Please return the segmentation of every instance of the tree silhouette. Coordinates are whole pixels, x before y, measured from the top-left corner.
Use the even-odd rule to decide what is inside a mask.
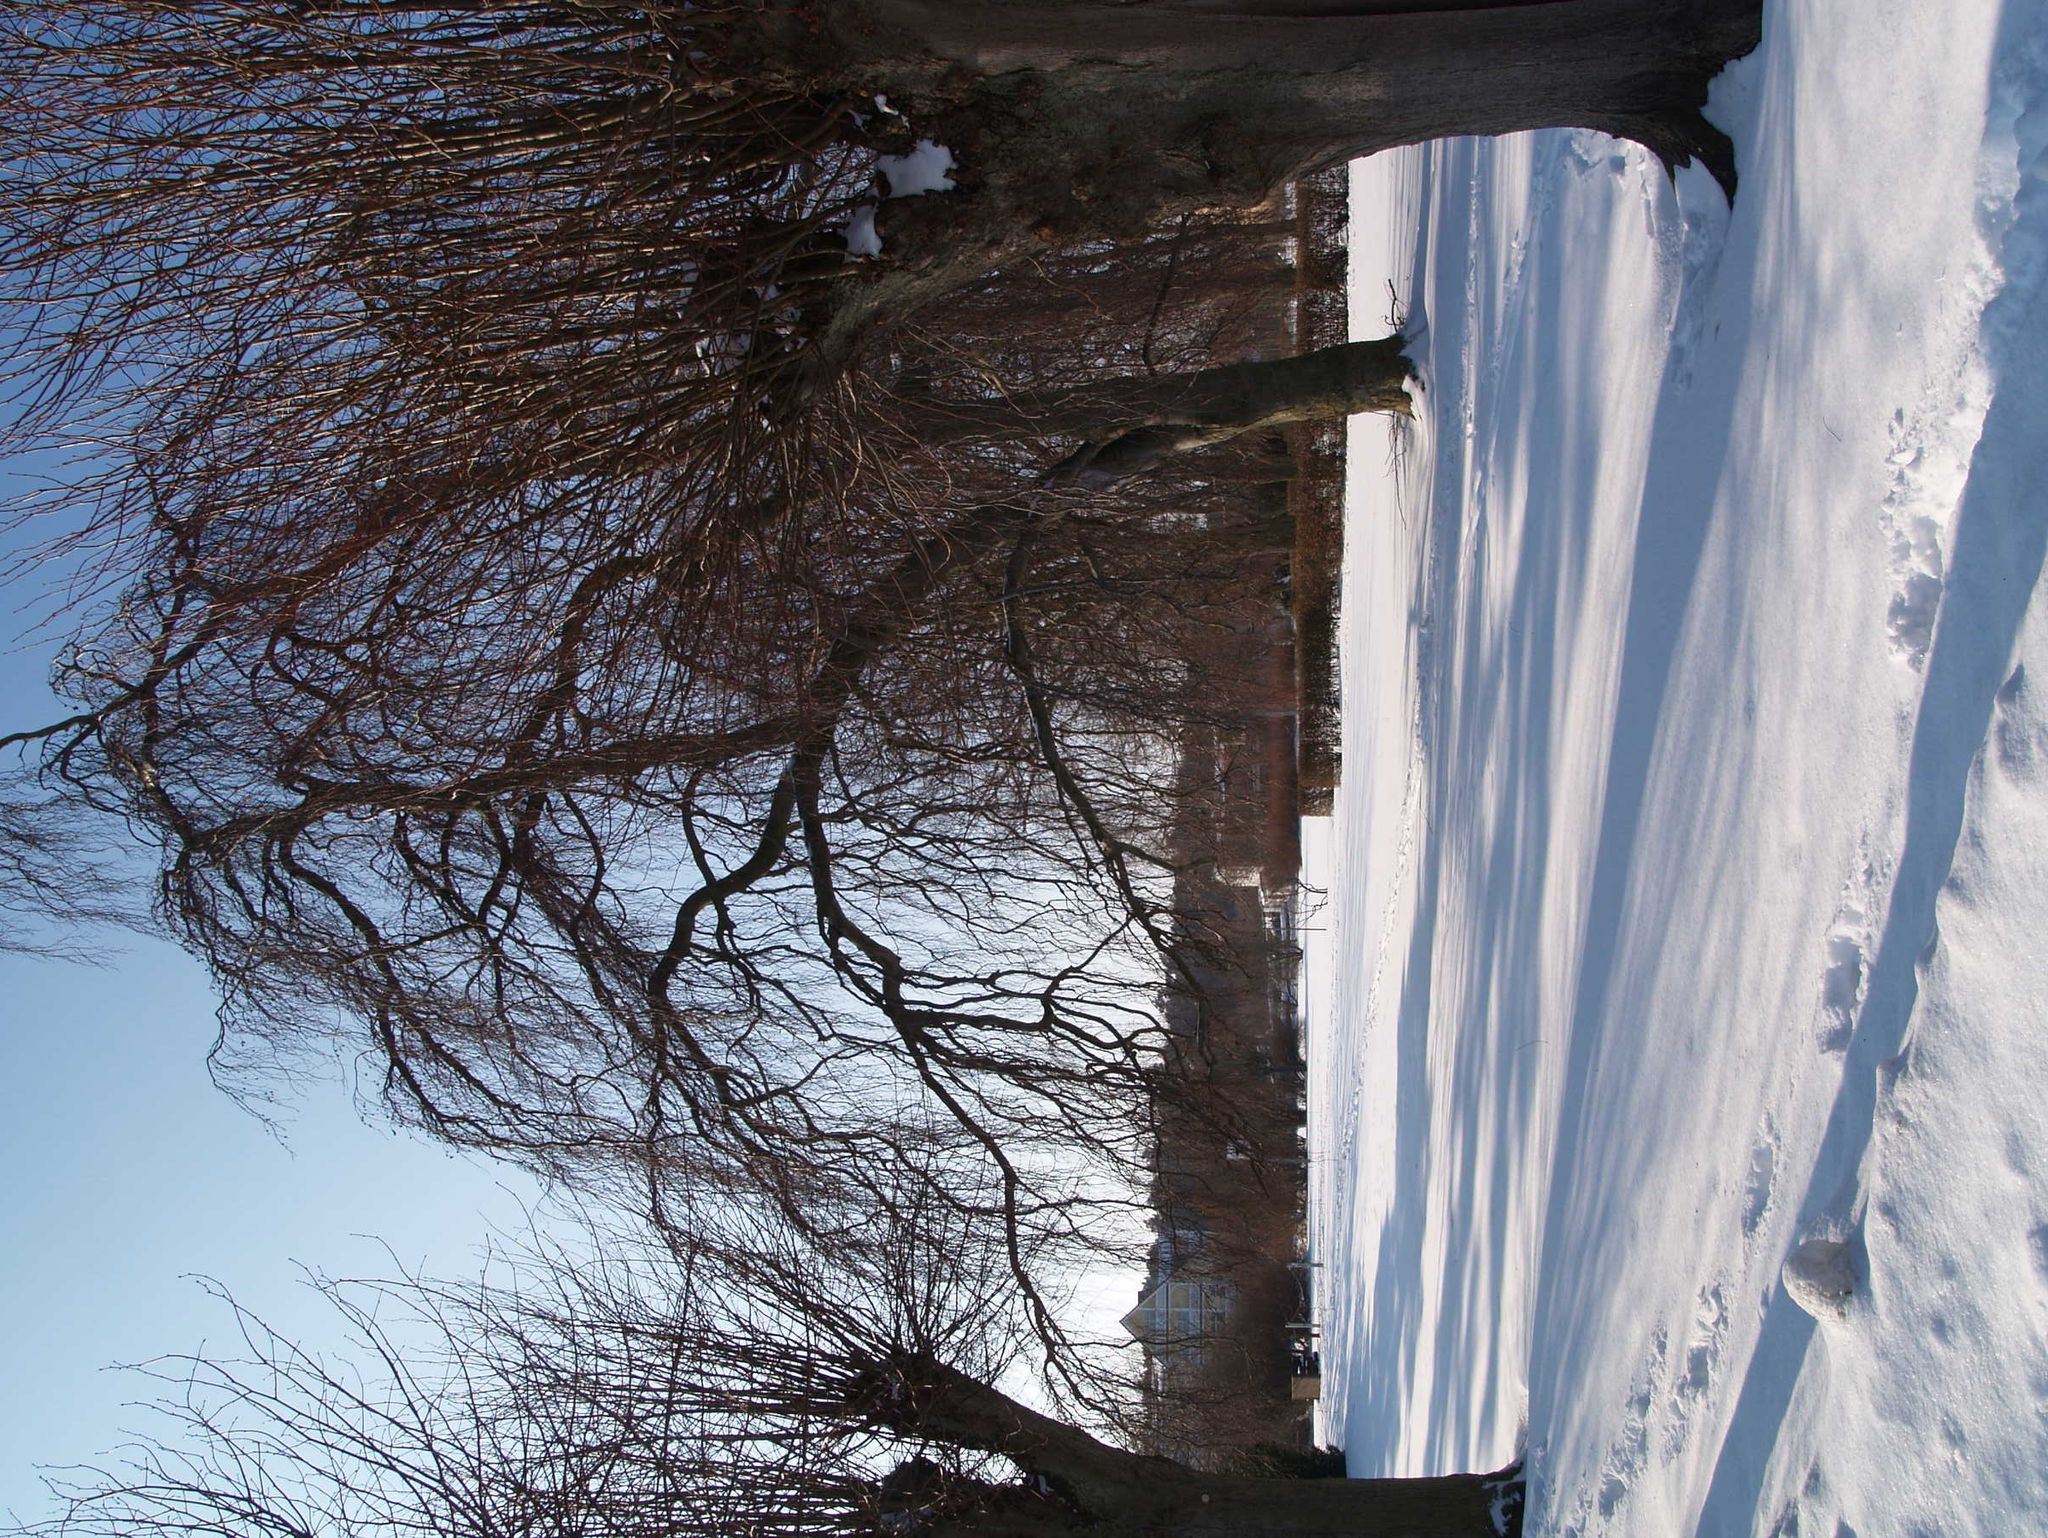
[[[498,1284],[323,1283],[354,1349],[332,1360],[296,1346],[237,1309],[239,1354],[158,1363],[168,1427],[117,1466],[73,1474],[62,1514],[34,1532],[45,1538],[170,1538],[193,1533],[280,1538],[332,1531],[490,1538],[510,1532],[562,1538],[789,1533],[865,1535],[980,1534],[1496,1534],[1511,1523],[1520,1496],[1516,1473],[1403,1480],[1272,1479],[1209,1472],[1121,1449],[997,1386],[1009,1366],[1003,1270],[960,1229],[926,1224],[930,1213],[885,1209],[813,1243],[733,1215],[702,1224],[688,1252],[575,1240],[572,1251],[528,1258]]]
[[[1178,877],[1213,854],[1174,837],[1216,793],[1174,772],[1187,739],[1274,711],[1263,631],[1274,609],[1275,428],[1407,406],[1398,338],[1286,355],[1276,189],[1300,170],[1417,136],[1576,122],[1733,167],[1696,111],[1711,73],[1755,38],[1754,0],[1292,6],[826,3],[424,5],[359,0],[51,1],[0,8],[0,91],[16,146],[0,170],[0,280],[9,299],[10,447],[68,450],[67,473],[16,511],[49,518],[94,585],[59,673],[75,712],[4,740],[24,761],[0,837],[47,896],[56,841],[80,812],[120,817],[160,854],[162,922],[207,960],[226,993],[222,1064],[269,1064],[361,1030],[387,1105],[439,1134],[589,1179],[633,1179],[658,1213],[677,1181],[791,1191],[898,1156],[903,1126],[937,1122],[991,1174],[962,1207],[999,1224],[1028,1298],[1030,1255],[1139,1183],[1170,1052],[1155,1000],[1214,939],[1174,898]],[[959,159],[952,191],[885,198],[940,143]]]

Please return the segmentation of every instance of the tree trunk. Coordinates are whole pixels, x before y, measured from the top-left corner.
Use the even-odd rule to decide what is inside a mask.
[[[907,95],[928,86],[930,61],[978,81],[976,94],[1030,101],[1033,118],[1069,118],[1045,137],[1081,154],[1073,190],[1085,197],[1088,173],[1144,141],[1178,166],[1121,165],[1120,177],[1179,176],[1262,195],[1279,181],[1354,156],[1443,136],[1496,134],[1545,127],[1592,127],[1639,139],[1675,163],[1727,145],[1699,142],[1706,84],[1729,60],[1753,49],[1760,36],[1761,0],[1155,0],[1139,4],[1044,4],[1034,0],[867,0],[868,35],[886,48],[899,72],[911,60],[927,61],[898,76]]]
[[[1180,374],[1114,376],[1078,389],[1042,393],[1022,391],[964,401],[934,397],[917,402],[930,439],[944,443],[980,438],[1037,437],[1058,434],[1107,438],[1141,427],[1170,423],[1213,428],[1228,435],[1363,412],[1411,412],[1406,387],[1412,372],[1399,336],[1367,341],[1339,343],[1284,358],[1233,363]]]
[[[983,1509],[931,1524],[928,1538],[1496,1538],[1495,1505],[1517,1477],[1512,1470],[1496,1475],[1465,1474],[1407,1479],[1254,1479],[1202,1474],[1182,1469],[1163,1481],[1155,1470],[1135,1466],[1156,1462],[1127,1454],[1134,1466],[1120,1498],[1080,1510],[1056,1501],[997,1500]]]
[[[881,92],[919,135],[949,146],[957,160],[952,193],[884,201],[875,217],[885,250],[857,282],[835,284],[821,348],[827,358],[849,346],[881,315],[900,316],[1044,245],[1130,238],[1185,210],[1260,204],[1290,179],[1362,154],[1451,135],[1490,135],[1547,127],[1587,127],[1644,143],[1672,168],[1700,158],[1732,197],[1736,176],[1732,143],[1701,116],[1709,80],[1759,41],[1762,0],[1148,0],[842,0],[837,4],[775,13],[761,28],[761,47],[793,69],[834,83],[856,101]]]
[[[1099,490],[1181,454],[1255,431],[1373,411],[1409,415],[1413,406],[1406,389],[1411,369],[1400,337],[1337,344],[1288,358],[1230,364],[1179,375],[1115,377],[1081,389],[1052,394],[1014,393],[965,401],[936,398],[916,402],[928,440],[941,443],[997,438],[1082,436],[1087,440],[1048,475],[1049,482]]]
[[[896,1429],[931,1441],[1002,1455],[1048,1488],[1042,1503],[1007,1498],[933,1526],[934,1538],[986,1538],[995,1530],[1025,1538],[1176,1538],[1474,1538],[1495,1533],[1494,1506],[1518,1484],[1518,1470],[1405,1479],[1301,1480],[1237,1477],[1197,1471],[1165,1459],[1126,1452],[1010,1399],[1000,1391],[932,1360],[906,1355],[881,1369],[888,1388],[876,1398],[889,1407],[879,1416]]]

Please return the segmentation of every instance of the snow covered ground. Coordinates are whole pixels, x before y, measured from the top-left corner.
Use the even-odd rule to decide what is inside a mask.
[[[1355,423],[1345,626],[1346,778],[1319,852],[1329,896],[1310,961],[1313,1186],[1326,1368],[1324,1430],[1359,1474],[1495,1467],[1528,1449],[1532,1533],[1851,1535],[2048,1532],[2048,604],[2039,601],[2048,508],[2048,0],[1772,0],[1764,47],[1717,86],[1714,113],[1739,143],[1743,184],[1732,218],[1698,172],[1671,187],[1640,151],[1585,133],[1443,144],[1362,164],[1354,181],[1354,331],[1407,320],[1427,387],[1413,426]],[[1857,1286],[1839,1308],[1785,1291],[1786,1257],[1812,1239],[1845,1244]]]

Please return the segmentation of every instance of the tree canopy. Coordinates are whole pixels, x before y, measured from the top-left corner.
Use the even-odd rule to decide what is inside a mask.
[[[443,1136],[586,1172],[595,1151],[653,1192],[682,1177],[782,1186],[887,1155],[908,1123],[949,1126],[1002,1175],[992,1215],[1011,1228],[1079,1232],[1091,1158],[1138,1170],[1167,1052],[1155,990],[1207,942],[1174,908],[1175,877],[1204,851],[1175,844],[1175,760],[1187,731],[1259,713],[1266,546],[1275,426],[1406,404],[1397,339],[1283,358],[1284,224],[1271,210],[1201,209],[1122,242],[1033,243],[1029,259],[935,286],[845,338],[794,266],[799,244],[842,226],[869,188],[888,112],[746,71],[754,9],[182,5],[9,10],[10,102],[32,150],[0,173],[1,267],[16,305],[14,442],[87,455],[32,511],[109,552],[60,677],[77,713],[14,740],[57,808],[24,791],[20,812],[113,811],[161,849],[161,917],[210,963],[228,995],[224,1062],[260,1062],[365,1022],[391,1107]],[[818,293],[888,284],[843,248],[816,244]]]
[[[886,1205],[812,1239],[734,1211],[702,1214],[685,1249],[581,1236],[567,1249],[500,1262],[498,1280],[460,1285],[419,1280],[319,1283],[347,1328],[346,1355],[314,1355],[235,1309],[237,1351],[157,1364],[159,1431],[115,1466],[75,1472],[59,1485],[67,1503],[40,1538],[177,1538],[201,1532],[239,1538],[541,1535],[545,1538],[719,1538],[780,1533],[893,1538],[977,1534],[1061,1538],[1071,1535],[1493,1535],[1510,1529],[1520,1499],[1516,1471],[1406,1480],[1291,1480],[1204,1470],[1123,1450],[1004,1387],[1015,1343],[1004,1268],[964,1229],[924,1208]]]
[[[777,1192],[790,1212],[938,1147],[981,1171],[948,1198],[999,1231],[1040,1333],[1055,1333],[1033,1269],[1044,1245],[1081,1243],[1138,1198],[1156,1103],[1187,1076],[1158,1008],[1161,987],[1198,992],[1221,953],[1214,917],[1180,900],[1220,791],[1186,770],[1189,741],[1269,714],[1279,427],[1407,406],[1399,338],[1298,351],[1277,319],[1288,177],[1388,143],[1566,123],[1635,135],[1674,163],[1697,154],[1732,188],[1732,155],[1698,113],[1711,73],[1755,41],[1755,0],[1068,5],[883,0],[414,4],[375,0],[21,0],[0,7],[0,96],[15,137],[0,180],[10,450],[68,456],[61,476],[14,508],[89,569],[59,680],[73,713],[0,740],[21,757],[0,822],[0,872],[36,900],[97,906],[67,867],[81,816],[122,819],[159,860],[158,919],[209,963],[226,994],[222,1062],[261,1064],[359,1039],[399,1117],[588,1181],[631,1181],[657,1216],[684,1185]],[[955,159],[951,190],[889,196],[942,147]]]

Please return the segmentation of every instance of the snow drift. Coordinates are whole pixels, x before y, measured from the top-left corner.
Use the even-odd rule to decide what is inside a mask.
[[[2048,542],[2048,6],[1814,3],[1772,6],[1763,49],[1719,82],[1713,112],[1739,143],[1743,186],[1732,216],[1697,170],[1669,182],[1643,152],[1588,133],[1449,142],[1360,164],[1354,182],[1354,334],[1408,326],[1424,384],[1415,423],[1356,422],[1345,607],[1346,779],[1318,852],[1329,896],[1310,961],[1313,1188],[1327,1379],[1323,1429],[1362,1475],[1492,1467],[1527,1448],[1533,1533],[2011,1533],[2048,1527],[2048,949],[2048,626],[2036,597]]]

